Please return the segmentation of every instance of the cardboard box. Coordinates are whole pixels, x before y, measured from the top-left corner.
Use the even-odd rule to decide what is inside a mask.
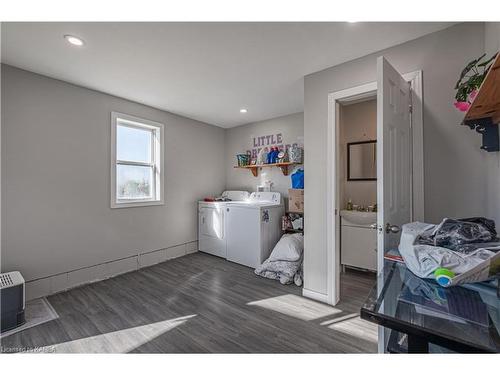
[[[302,189],[289,189],[288,191],[289,195],[288,200],[288,211],[290,212],[303,213],[304,211],[304,190]]]

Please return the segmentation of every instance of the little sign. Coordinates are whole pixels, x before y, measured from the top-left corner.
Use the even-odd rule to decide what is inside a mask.
[[[272,147],[277,147],[280,151],[288,149],[292,147],[292,144],[283,144],[283,137],[282,133],[277,133],[275,134],[265,135],[253,137],[252,149],[246,151],[250,154],[252,159],[256,159],[258,154],[262,148],[267,148],[268,150]]]

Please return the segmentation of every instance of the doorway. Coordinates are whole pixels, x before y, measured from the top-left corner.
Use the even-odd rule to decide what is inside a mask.
[[[339,249],[341,270],[340,275],[340,305],[361,307],[363,300],[376,281],[377,261],[377,164],[376,160],[377,134],[377,103],[376,92],[372,95],[362,99],[339,101],[339,113],[337,146],[339,159],[336,186],[338,193],[338,221]]]
[[[340,211],[343,206],[341,192],[337,184],[342,162],[347,156],[342,157],[338,141],[340,137],[340,126],[341,106],[350,105],[371,100],[380,97],[381,92],[377,90],[378,82],[372,82],[367,84],[331,93],[328,99],[328,106],[329,112],[327,170],[327,201],[328,209],[327,224],[328,228],[327,239],[327,259],[328,267],[327,302],[332,305],[336,305],[340,301],[341,295],[340,290],[341,258]],[[410,169],[411,178],[410,182],[411,198],[411,220],[424,220],[423,144],[422,101],[422,71],[418,71],[406,74],[401,77],[410,84],[412,96],[411,103],[411,122],[410,135],[411,143],[409,159],[411,160]],[[383,276],[384,238],[380,239],[382,230],[381,224],[384,219],[380,220],[381,212],[377,212],[377,277],[380,282]],[[377,101],[377,134],[381,133],[380,124],[381,114],[379,110],[381,103]],[[377,196],[383,194],[379,177],[379,168],[377,168]],[[379,156],[382,150],[377,147],[377,162],[380,163]],[[387,62],[381,57],[377,63],[383,64]],[[379,198],[376,205],[380,205]]]
[[[377,117],[376,162],[377,195],[376,232],[377,239],[376,264],[377,293],[381,292],[384,279],[384,256],[387,251],[396,248],[399,241],[400,226],[407,222],[424,219],[423,142],[422,99],[422,71],[402,75],[382,56],[377,59],[377,80],[371,83],[336,92],[330,94],[328,100],[328,115],[327,199],[327,302],[332,305],[339,303],[341,296],[341,242],[340,227],[341,223],[340,210],[342,206],[341,193],[338,182],[341,169],[340,124],[341,106],[365,101],[376,96]],[[379,327],[378,334],[378,342],[379,352],[385,352],[386,336],[384,330]]]

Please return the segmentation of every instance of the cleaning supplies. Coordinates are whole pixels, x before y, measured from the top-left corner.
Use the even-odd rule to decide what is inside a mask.
[[[267,163],[270,164],[275,164],[277,160],[277,156],[279,152],[277,147],[271,147],[271,149],[268,155],[268,159]]]
[[[295,189],[304,189],[304,170],[302,169],[297,169],[291,176],[292,188]]]
[[[277,158],[278,156],[277,162],[282,163],[288,161],[286,160],[287,158],[287,154],[286,150],[282,150],[284,151],[279,151],[278,155]]]
[[[277,147],[275,147],[273,155],[273,161],[271,162],[276,163],[278,162],[279,148]]]
[[[274,151],[274,149],[275,148],[271,147],[269,152],[268,155],[267,160],[267,164],[271,164],[272,162],[273,155]]]
[[[257,162],[255,162],[259,165],[266,164],[267,162],[267,158],[268,154],[267,152],[267,148],[262,148],[259,152],[257,158]]]
[[[353,209],[353,206],[352,199],[349,199],[347,203],[346,209],[350,211],[354,210]]]
[[[267,164],[271,164],[272,162],[272,158],[274,150],[274,149],[275,148],[271,147],[267,155],[266,165]]]

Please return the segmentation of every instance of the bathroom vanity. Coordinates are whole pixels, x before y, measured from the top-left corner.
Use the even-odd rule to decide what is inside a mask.
[[[377,220],[377,212],[368,212],[345,210],[340,210],[341,222],[341,263],[343,267],[349,266],[372,271],[376,271],[377,267],[377,231],[373,226]]]

